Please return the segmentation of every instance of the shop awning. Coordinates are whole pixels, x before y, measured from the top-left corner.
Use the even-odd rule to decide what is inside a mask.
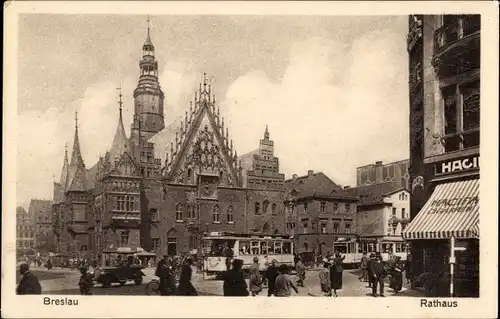
[[[474,180],[460,181],[437,185],[432,195],[414,219],[409,224],[403,232],[403,238],[408,240],[425,239],[445,239],[453,237],[465,239],[468,238],[474,238],[479,239],[479,178]]]

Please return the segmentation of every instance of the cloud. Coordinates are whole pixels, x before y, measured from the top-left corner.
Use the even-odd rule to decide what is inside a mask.
[[[302,174],[311,169],[325,172],[339,183],[352,185],[355,181],[355,168],[379,159],[386,160],[397,160],[407,157],[408,114],[407,82],[406,75],[397,73],[397,69],[405,70],[406,53],[403,45],[395,44],[395,35],[386,31],[369,33],[353,42],[351,46],[317,38],[294,44],[290,51],[289,63],[280,81],[271,81],[263,71],[255,70],[238,78],[229,88],[221,110],[227,118],[231,136],[235,140],[238,151],[246,152],[256,148],[267,124],[275,144],[276,155],[280,158],[281,170],[288,175],[295,173]]]

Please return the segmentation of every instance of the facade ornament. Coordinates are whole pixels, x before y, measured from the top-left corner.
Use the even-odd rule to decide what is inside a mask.
[[[418,187],[424,188],[424,178],[422,176],[418,176],[414,178],[412,182],[412,188],[411,186],[412,192],[413,195],[414,190]]]

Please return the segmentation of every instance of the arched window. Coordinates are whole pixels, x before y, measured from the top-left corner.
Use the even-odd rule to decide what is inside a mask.
[[[191,181],[192,177],[192,170],[190,167],[187,172],[187,176],[189,181]]]
[[[277,205],[278,204],[274,203],[272,205],[272,215],[276,215],[277,213]]]
[[[216,223],[220,223],[220,207],[217,205],[215,205],[213,209],[213,222]]]
[[[267,214],[269,209],[269,202],[266,198],[266,200],[264,200],[263,205],[263,214]]]
[[[229,206],[228,210],[227,211],[227,223],[232,224],[234,223],[234,210],[232,206]]]
[[[261,203],[257,202],[255,204],[255,214],[260,214],[260,204]]]
[[[182,204],[177,204],[176,209],[176,221],[178,222],[182,222],[183,220],[183,208]]]

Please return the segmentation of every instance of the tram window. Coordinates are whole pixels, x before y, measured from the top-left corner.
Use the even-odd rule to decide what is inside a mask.
[[[250,248],[249,250],[250,245],[248,241],[240,241],[239,245],[240,247],[240,253],[243,254],[249,254],[250,252]]]
[[[341,244],[343,245],[335,245],[334,247],[334,251],[336,252],[343,253],[343,254],[347,253],[347,245],[345,244]]]
[[[370,243],[368,246],[368,252],[375,252],[375,247],[373,243]]]
[[[277,254],[282,254],[282,243],[281,241],[277,241],[275,242],[274,243],[274,253]]]
[[[260,241],[260,248],[261,254],[266,255],[268,254],[268,243],[266,241],[262,241],[261,243]]]
[[[259,242],[257,241],[252,241],[251,244],[251,251],[253,255],[258,255],[260,253],[260,249]]]
[[[401,251],[401,244],[397,243],[396,244],[396,253],[402,252]]]
[[[358,244],[358,253],[362,253],[364,250],[363,249],[363,245],[365,244]]]
[[[401,252],[406,252],[406,244],[402,243],[401,246]]]
[[[283,242],[283,254],[290,254],[291,252],[291,242]]]

